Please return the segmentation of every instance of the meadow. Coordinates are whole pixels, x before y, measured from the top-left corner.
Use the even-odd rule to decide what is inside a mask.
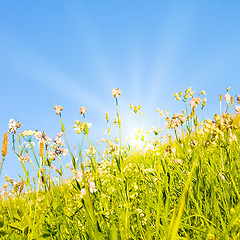
[[[184,111],[169,116],[168,111],[157,110],[165,123],[149,130],[139,129],[135,137],[140,144],[131,144],[122,139],[121,116],[118,107],[122,92],[117,88],[112,90],[113,99],[116,103],[116,117],[112,124],[106,112],[107,135],[100,140],[104,146],[103,150],[92,143],[88,136],[92,126],[87,122],[87,107],[81,107],[79,111],[81,120],[76,120],[73,126],[73,134],[79,134],[88,144],[88,149],[69,147],[64,126],[63,106],[54,106],[55,112],[59,117],[61,131],[53,140],[44,132],[26,130],[21,132],[21,123],[10,118],[8,131],[3,138],[0,174],[11,148],[21,163],[23,174],[18,182],[7,176],[0,175],[6,181],[1,188],[0,202],[0,239],[7,239],[129,239],[164,239],[168,240],[179,239],[240,239],[240,113],[240,96],[231,96],[229,87],[224,95],[220,95],[218,114],[214,114],[212,119],[203,119],[203,113],[206,103],[205,90],[195,94],[191,88],[174,94],[177,101],[182,102]],[[137,119],[142,115],[141,106],[130,105],[131,114]],[[113,125],[119,129],[119,136],[112,136]],[[64,165],[66,157],[71,158],[71,164]]]

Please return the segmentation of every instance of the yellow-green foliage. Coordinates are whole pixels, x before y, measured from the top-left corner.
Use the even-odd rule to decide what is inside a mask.
[[[118,98],[121,93],[120,89],[114,89],[112,93],[116,100],[117,108],[117,117],[114,122],[119,128],[119,138],[113,138],[107,113],[108,138],[101,141],[106,144],[102,151],[91,143],[88,133],[91,125],[86,122],[86,107],[80,109],[83,116],[83,122],[77,120],[74,129],[86,139],[89,145],[85,152],[80,149],[77,155],[75,146],[73,151],[69,148],[64,130],[52,142],[44,132],[26,131],[18,135],[13,118],[9,130],[20,148],[14,150],[22,164],[24,176],[21,182],[14,182],[8,175],[2,189],[0,209],[0,239],[7,239],[147,239],[240,239],[240,175],[239,120],[240,116],[224,112],[219,115],[215,114],[213,120],[206,119],[199,123],[196,112],[199,106],[202,111],[206,102],[205,98],[201,100],[200,95],[206,93],[202,90],[196,98],[192,89],[188,88],[184,94],[180,92],[175,94],[177,101],[182,100],[188,108],[187,100],[190,100],[190,112],[187,108],[182,113],[170,115],[166,112],[167,126],[165,130],[159,126],[148,132],[139,128],[136,138],[143,144],[134,147],[131,143],[124,143],[121,138],[121,121],[118,109]],[[72,164],[64,166],[61,159],[63,154],[71,156]],[[29,175],[25,162],[29,162],[35,173],[33,181]],[[34,152],[34,141],[41,142],[40,149],[40,156]],[[62,129],[64,129],[61,113],[62,107],[55,106],[56,113],[60,118]],[[233,110],[233,103],[228,102],[230,96],[226,95],[227,111]],[[139,107],[130,106],[133,114],[142,114]],[[23,139],[28,142],[28,147],[21,144]],[[68,152],[64,145],[63,136],[68,147]],[[45,147],[43,152],[43,142]]]

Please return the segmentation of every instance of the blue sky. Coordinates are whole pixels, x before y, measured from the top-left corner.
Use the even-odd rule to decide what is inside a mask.
[[[141,104],[146,117],[140,121],[142,126],[147,128],[157,123],[157,108],[168,109],[172,113],[180,111],[184,106],[174,100],[173,93],[191,87],[196,91],[206,90],[208,99],[205,116],[210,116],[219,111],[218,99],[220,93],[225,93],[227,87],[231,86],[230,94],[234,95],[239,94],[240,56],[240,1],[76,1],[0,1],[0,105],[1,109],[0,128],[1,140],[8,127],[8,122],[11,117],[22,122],[21,131],[28,129],[44,131],[53,139],[60,130],[60,122],[53,109],[54,104],[64,106],[63,118],[71,146],[80,142],[80,138],[73,130],[72,126],[75,120],[80,118],[78,111],[81,106],[88,106],[87,121],[93,123],[91,131],[91,139],[103,138],[106,127],[104,114],[108,110],[111,121],[115,116],[115,102],[111,94],[111,90],[116,87],[121,88],[122,94],[119,99],[124,131],[126,136],[137,125],[129,113],[129,104]],[[19,162],[16,157],[9,154],[4,165],[2,176],[6,174],[14,176],[18,173]]]

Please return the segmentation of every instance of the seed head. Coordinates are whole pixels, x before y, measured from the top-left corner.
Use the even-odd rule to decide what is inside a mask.
[[[3,140],[2,151],[2,155],[4,158],[7,154],[7,149],[8,141],[8,137],[7,132],[5,132]]]
[[[40,152],[40,157],[43,157],[44,155],[44,141],[41,140],[39,144]]]
[[[105,116],[108,123],[109,121],[108,113],[106,111]]]
[[[220,94],[219,101],[222,101],[222,94]]]

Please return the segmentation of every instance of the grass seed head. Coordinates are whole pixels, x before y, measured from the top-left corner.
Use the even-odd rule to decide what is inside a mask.
[[[43,157],[44,155],[44,142],[41,140],[39,144],[40,152],[40,157]]]
[[[8,140],[8,136],[7,132],[5,132],[3,140],[2,151],[2,155],[4,158],[7,154],[7,150]]]

